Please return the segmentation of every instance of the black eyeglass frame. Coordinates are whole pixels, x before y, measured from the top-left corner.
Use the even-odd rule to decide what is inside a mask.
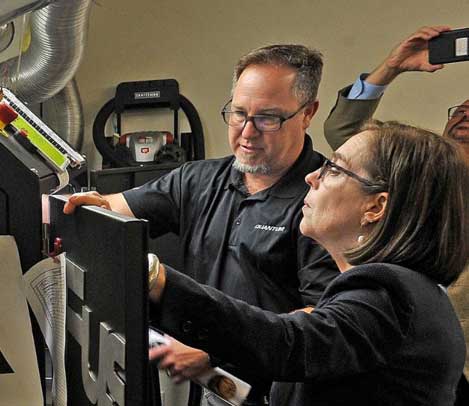
[[[366,186],[371,188],[382,187],[382,185],[373,182],[356,174],[350,170],[346,169],[339,165],[328,159],[326,159],[320,169],[318,179],[324,178],[327,173],[328,169],[334,168],[340,172],[356,180]]]
[[[292,118],[297,114],[305,107],[311,102],[309,101],[303,104],[298,110],[291,114],[285,117],[280,115],[270,114],[246,115],[244,121],[242,125],[231,125],[227,120],[225,114],[228,113],[234,113],[236,111],[226,110],[227,106],[232,102],[231,98],[224,106],[221,111],[221,114],[225,123],[229,126],[234,127],[238,127],[244,129],[244,128],[250,120],[258,132],[274,132],[280,130],[284,122]],[[255,119],[261,117],[279,118],[278,128],[270,130],[263,130],[258,128]]]
[[[462,108],[466,111],[463,114],[467,117],[469,117],[469,106],[465,105],[457,105],[448,108],[448,120],[450,120],[454,117],[454,113],[459,109],[457,108]]]

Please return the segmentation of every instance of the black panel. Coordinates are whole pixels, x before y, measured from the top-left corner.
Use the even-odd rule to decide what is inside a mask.
[[[42,247],[42,211],[41,194],[48,193],[58,185],[58,181],[53,172],[37,154],[32,154],[26,150],[12,137],[0,136],[0,235],[12,235],[15,239],[18,249],[23,273],[43,258]],[[36,320],[32,316],[32,328],[43,392],[45,395],[45,344]]]
[[[7,138],[0,135],[0,208],[5,210],[1,216],[0,224],[1,234],[14,235],[18,248],[23,272],[27,271],[30,267],[42,259],[42,247],[41,243],[42,235],[42,218],[41,193],[48,193],[57,186],[58,181],[52,170],[38,157],[31,154],[25,150],[11,137]]]
[[[148,266],[147,262],[148,240],[147,222],[122,216],[97,207],[79,207],[74,215],[64,215],[62,212],[64,201],[62,197],[51,197],[51,240],[60,237],[67,257],[86,271],[84,303],[73,294],[69,294],[69,305],[77,312],[84,304],[92,310],[90,333],[90,356],[89,360],[92,370],[98,372],[99,342],[99,323],[104,322],[126,339],[126,406],[135,406],[150,405],[148,382],[148,325],[147,280]],[[73,337],[67,333],[67,374],[69,397],[68,406],[78,406],[91,405],[83,390],[81,370],[81,349]]]
[[[7,204],[8,200],[8,196],[5,191],[4,191],[0,189],[0,235],[8,235],[9,225],[8,206]]]
[[[145,167],[135,168],[131,167],[123,168],[116,168],[91,171],[90,176],[91,187],[95,189],[100,193],[105,194],[118,193],[141,185],[153,179],[161,177],[179,166],[179,164],[162,164],[151,167]],[[171,266],[179,270],[183,270],[183,262],[180,249],[180,241],[178,236],[172,232],[155,239],[150,239],[149,244],[149,251],[157,254],[162,262]]]
[[[90,173],[90,186],[94,189],[103,194],[117,193],[142,185],[152,179],[160,177],[181,165],[178,163],[169,163],[167,164],[160,164],[151,166],[116,168],[97,170],[92,170]]]

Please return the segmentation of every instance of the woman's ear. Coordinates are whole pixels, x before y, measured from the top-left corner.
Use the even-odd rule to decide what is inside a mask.
[[[388,192],[381,192],[371,196],[367,203],[365,205],[365,211],[363,215],[363,222],[366,224],[371,224],[379,221],[384,215],[387,204],[388,198]]]

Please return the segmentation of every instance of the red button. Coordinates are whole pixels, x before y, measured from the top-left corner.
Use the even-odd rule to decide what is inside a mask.
[[[150,149],[148,148],[141,148],[141,153],[148,153]]]

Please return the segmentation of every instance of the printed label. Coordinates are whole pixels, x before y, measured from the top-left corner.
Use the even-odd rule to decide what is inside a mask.
[[[467,37],[463,37],[461,38],[457,38],[455,41],[455,55],[458,56],[467,56],[468,54],[468,39]]]

